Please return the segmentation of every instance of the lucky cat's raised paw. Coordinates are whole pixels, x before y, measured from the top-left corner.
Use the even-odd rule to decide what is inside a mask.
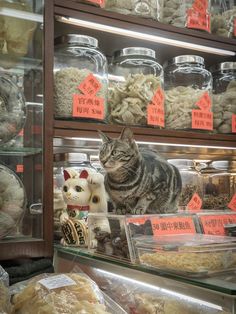
[[[93,185],[94,186],[98,185],[98,186],[103,184],[104,182],[104,176],[102,174],[98,173],[90,173],[88,176],[87,180],[89,184]]]

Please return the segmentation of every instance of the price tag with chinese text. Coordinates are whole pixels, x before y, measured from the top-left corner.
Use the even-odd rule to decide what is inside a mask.
[[[196,104],[201,110],[206,111],[210,111],[212,104],[211,98],[208,92],[205,92],[201,97],[197,103]]]
[[[104,99],[100,97],[83,95],[74,94],[73,97],[73,114],[72,112],[73,117],[93,118],[94,119],[103,120],[105,116]]]
[[[202,200],[198,194],[196,193],[195,192],[191,199],[187,205],[187,208],[191,210],[200,210],[202,206]]]
[[[192,112],[192,129],[212,130],[213,130],[213,113],[208,111],[198,110],[193,109]]]
[[[151,222],[153,231],[153,234],[157,236],[159,235],[178,234],[195,234],[196,232],[194,221],[192,216],[175,216],[173,217],[159,217],[161,218],[155,217],[151,218]]]
[[[228,205],[228,207],[234,211],[236,211],[236,192]]]
[[[219,235],[226,235],[224,227],[224,225],[235,223],[236,223],[236,214],[221,214],[217,215],[200,215],[198,216],[199,220],[201,223],[203,231],[204,234]]]
[[[164,100],[164,93],[160,86],[154,95],[150,104],[148,104],[147,109],[147,124],[150,125],[165,127],[165,123]]]
[[[101,88],[101,84],[97,79],[91,72],[80,84],[78,87],[78,88],[84,95],[95,96],[97,93]]]

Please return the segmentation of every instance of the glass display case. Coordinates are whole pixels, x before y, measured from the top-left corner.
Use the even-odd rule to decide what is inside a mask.
[[[1,227],[0,246],[0,259],[9,259],[19,256],[28,256],[32,257],[50,255],[51,248],[46,249],[45,240],[49,233],[45,230],[44,219],[46,209],[43,205],[44,197],[44,177],[43,172],[47,166],[44,162],[45,152],[43,148],[45,144],[44,137],[44,37],[44,0],[9,1],[3,0],[0,6],[0,21],[1,27],[0,50],[0,134],[0,167],[1,171],[0,188],[0,223]],[[50,246],[50,239],[48,238],[48,246]]]

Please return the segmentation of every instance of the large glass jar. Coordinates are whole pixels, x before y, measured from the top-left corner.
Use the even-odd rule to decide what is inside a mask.
[[[225,160],[215,161],[209,163],[206,167],[201,170],[202,175],[204,184],[204,190],[203,209],[219,209],[223,210],[228,208],[228,205],[234,193],[235,189],[235,183],[234,176],[232,176],[229,170],[229,166],[230,162]]]
[[[177,167],[180,173],[182,181],[182,189],[178,204],[180,209],[187,209],[188,205],[195,193],[197,193],[197,194],[202,201],[203,197],[203,182],[202,177],[199,171],[196,169],[194,161],[189,159],[171,159],[167,161]]]
[[[163,70],[161,65],[157,62],[155,50],[141,47],[128,47],[114,53],[112,61],[109,68],[109,94],[108,98],[109,108],[109,120],[111,123],[115,123],[127,125],[135,125],[139,126],[148,125],[164,126],[164,105],[163,82]],[[155,112],[156,107],[158,112],[156,114]]]
[[[88,36],[75,34],[69,34],[55,39],[55,54],[54,77],[54,109],[55,117],[62,119],[75,118],[83,120],[96,120],[102,122],[106,121],[106,114],[107,92],[108,85],[107,68],[107,60],[103,53],[99,50],[97,39]]]
[[[222,133],[236,133],[236,62],[224,62],[219,64],[212,70],[213,78],[213,101],[214,123],[214,127],[217,132]]]
[[[179,27],[183,27],[205,31],[210,33],[210,1],[206,0],[202,1],[192,0],[164,0],[163,3],[163,11],[161,15],[162,16],[161,21],[164,23],[170,24]]]
[[[234,0],[225,1],[219,0],[212,0],[211,5],[211,32],[220,36],[227,37],[236,37],[236,4]]]
[[[193,55],[181,55],[183,56],[178,56],[167,62],[164,66],[165,106],[165,110],[166,128],[171,129],[183,129],[213,130],[213,115],[211,111],[212,74],[205,69],[204,60],[202,57]]]

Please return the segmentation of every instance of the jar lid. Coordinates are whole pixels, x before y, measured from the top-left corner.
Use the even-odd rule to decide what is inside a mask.
[[[223,62],[221,63],[220,63],[212,67],[211,71],[213,72],[217,71],[228,70],[236,70],[236,62]]]
[[[87,154],[83,153],[70,152],[72,153],[68,153],[68,161],[70,162],[81,163],[87,161],[88,161],[88,157]]]
[[[125,56],[135,56],[133,55],[145,56],[149,57],[156,58],[156,52],[153,50],[148,48],[142,47],[128,47],[114,52],[114,58],[117,58]]]
[[[55,45],[60,45],[65,44],[69,45],[78,44],[83,44],[95,47],[98,47],[98,41],[96,38],[84,35],[74,34],[69,34],[61,36],[55,38]]]
[[[219,161],[214,161],[210,164],[216,169],[223,170],[227,170],[229,167],[229,161],[227,160],[217,160]]]
[[[188,63],[198,63],[202,65],[204,65],[204,58],[201,57],[196,55],[183,55],[175,57],[167,62],[167,65],[175,64]]]

